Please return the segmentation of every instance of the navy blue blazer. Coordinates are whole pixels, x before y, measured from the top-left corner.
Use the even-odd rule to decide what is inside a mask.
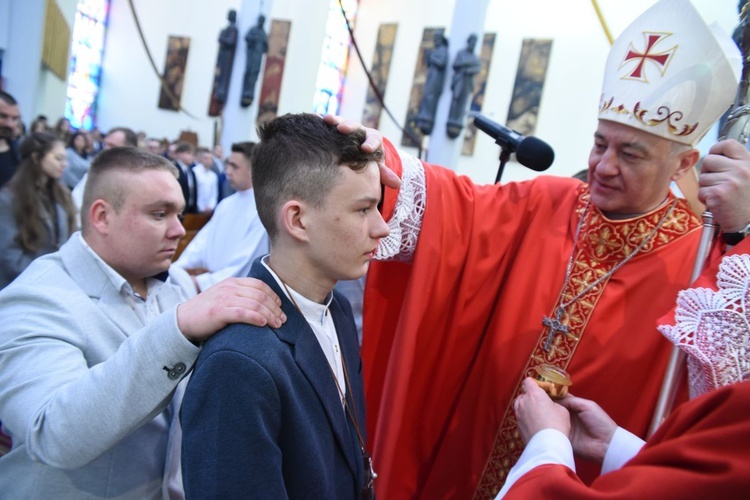
[[[195,164],[187,166],[187,172],[183,171],[177,161],[173,161],[179,173],[178,181],[182,190],[186,205],[184,211],[186,213],[197,213],[197,197],[198,185],[196,176],[192,169]],[[190,180],[187,179],[189,175]]]
[[[205,343],[197,361],[184,397],[181,413],[183,432],[182,464],[186,498],[259,498],[358,499],[364,482],[364,470],[359,442],[349,415],[345,414],[334,378],[325,356],[309,324],[281,290],[266,268],[256,259],[249,274],[268,284],[282,300],[282,308],[288,319],[280,329],[237,324],[228,326]],[[351,385],[347,397],[349,408],[356,408],[356,416],[362,436],[366,441],[364,392],[357,334],[350,305],[342,295],[335,291],[330,309],[338,335]]]

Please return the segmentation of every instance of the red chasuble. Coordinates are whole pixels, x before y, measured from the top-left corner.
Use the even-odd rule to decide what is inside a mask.
[[[672,344],[656,331],[656,320],[673,306],[677,292],[688,284],[700,233],[700,224],[684,202],[670,198],[667,205],[638,218],[611,222],[589,203],[586,187],[574,179],[543,176],[527,182],[479,186],[447,169],[425,165],[427,195],[421,231],[412,263],[378,262],[371,264],[365,293],[362,355],[366,388],[368,435],[377,473],[376,492],[383,499],[492,498],[524,447],[516,431],[511,405],[522,379],[542,362],[566,368],[573,380],[572,393],[598,402],[622,426],[641,436],[646,434]],[[646,243],[632,260],[567,307],[562,320],[571,335],[556,333],[548,350],[543,350],[549,330],[541,324],[544,317],[553,318],[557,305],[565,303],[630,255],[646,238]],[[401,160],[392,145],[386,142],[387,164],[400,175]],[[392,215],[397,193],[386,189],[383,216]],[[564,283],[571,252],[574,256],[568,287]],[[585,216],[576,249],[573,244],[581,216]],[[592,467],[591,479],[599,473]]]
[[[603,475],[594,481],[590,487],[583,484],[571,470],[561,465],[548,465],[537,467],[520,478],[507,493],[506,499],[548,498],[553,499],[589,499],[612,498],[653,499],[677,498],[706,499],[747,499],[750,494],[750,382],[741,382],[706,394],[681,406],[667,419],[639,453],[621,469]]]

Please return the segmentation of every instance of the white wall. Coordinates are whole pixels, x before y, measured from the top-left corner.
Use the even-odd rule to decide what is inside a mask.
[[[184,113],[157,108],[160,86],[158,79],[151,69],[126,0],[113,0],[104,56],[102,86],[99,101],[98,122],[102,131],[117,126],[127,126],[137,131],[142,129],[150,136],[176,138],[183,129],[197,132],[201,145],[212,146],[214,119],[207,114],[218,47],[218,35],[227,24],[226,17],[228,10],[233,8],[238,11],[238,26],[242,25],[241,0],[186,1],[182,0],[161,0],[157,2],[138,0],[134,2],[146,40],[160,73],[163,69],[169,35],[186,36],[191,38],[181,103],[182,107],[198,119],[192,118]],[[313,3],[297,0],[273,0],[265,26],[268,33],[271,20],[291,20],[291,30],[284,77],[280,94],[279,113],[311,111],[319,61],[324,37],[327,2],[321,9],[321,2]],[[240,56],[235,62],[232,86],[236,85],[235,74],[244,72],[245,32],[240,30],[237,50]],[[259,78],[255,103],[246,111],[256,117],[261,85]],[[249,126],[240,135],[248,139],[255,137],[254,127]],[[230,101],[227,106],[240,106],[231,100],[237,89],[230,89]],[[268,9],[269,4],[266,0],[264,9]]]
[[[0,23],[0,50],[5,50],[8,48],[9,40],[9,31],[10,29],[9,22],[11,15],[11,4],[10,0],[0,0]]]
[[[326,23],[328,12],[328,0],[274,0],[270,18],[291,21],[291,29],[279,102],[279,114],[308,112],[312,110],[318,71],[326,33]],[[260,83],[256,93],[259,97]]]
[[[585,167],[595,125],[603,68],[609,46],[589,0],[526,0],[522,2],[490,1],[485,30],[497,34],[483,111],[498,122],[505,122],[523,38],[552,38],[553,45],[536,134],[554,147],[557,161],[547,173],[569,175]],[[181,113],[157,109],[160,86],[143,50],[126,0],[113,0],[105,49],[102,86],[98,114],[100,129],[123,125],[161,137],[175,138],[182,129],[196,130],[202,145],[211,145],[214,120],[206,116],[220,31],[226,26],[226,13],[231,7],[240,10],[242,0],[189,1],[185,0],[134,1],[159,73],[163,70],[168,35],[183,35],[192,38],[181,105],[199,119]],[[385,94],[386,102],[398,120],[404,121],[422,34],[424,27],[450,27],[455,0],[361,0],[355,33],[368,68],[371,64],[378,29],[381,23],[398,23],[390,75]],[[279,113],[311,111],[317,70],[325,31],[327,0],[277,0],[264,2],[268,19],[290,20],[292,24],[279,108]],[[490,138],[478,135],[473,157],[461,157],[456,169],[479,182],[493,182],[497,167],[499,149]],[[356,56],[352,53],[341,115],[360,121],[368,85]],[[652,5],[655,0],[598,0],[614,37],[642,11]],[[700,12],[710,21],[717,20],[730,33],[736,23],[736,0],[692,0]],[[45,91],[36,109],[62,109],[60,92]],[[507,165],[503,181],[529,178],[536,174],[516,164]],[[401,131],[383,114],[380,130],[395,142],[400,143]],[[51,119],[60,114],[48,110]],[[245,52],[241,41],[237,51]],[[246,135],[253,138],[252,126]],[[233,71],[243,70],[241,63]]]
[[[497,34],[484,102],[483,113],[502,123],[506,120],[523,38],[552,38],[553,45],[535,134],[552,145],[556,154],[555,164],[546,173],[569,176],[585,167],[596,124],[602,76],[609,45],[590,0],[527,0],[520,2],[493,0],[489,5],[485,31]],[[399,120],[404,120],[422,31],[426,27],[449,25],[454,2],[446,0],[362,0],[360,20],[357,25],[357,38],[369,69],[380,23],[395,22],[399,24],[392,65],[385,97],[388,105]],[[497,172],[499,149],[491,139],[479,133],[473,157],[461,157],[456,170],[471,177],[478,182],[493,182]],[[614,37],[656,0],[599,0],[600,7]],[[730,34],[737,20],[737,0],[692,0],[695,6],[709,22],[716,21]],[[350,77],[342,114],[360,120],[366,93],[366,80],[360,69],[355,67]],[[503,181],[527,179],[539,174],[513,163],[508,163],[503,175]],[[400,144],[401,132],[383,115],[380,127],[386,136]]]
[[[213,120],[207,116],[209,99],[218,47],[218,34],[227,24],[226,17],[229,9],[240,7],[237,0],[213,0],[209,2],[188,2],[177,0],[163,0],[157,1],[137,0],[133,2],[147,43],[159,73],[163,72],[169,35],[191,37],[181,102],[182,107],[198,119],[192,118],[184,113],[158,108],[160,85],[159,79],[152,69],[139,35],[127,0],[112,0],[108,30],[106,35],[97,120],[100,129],[105,130],[117,126],[126,126],[138,131],[143,130],[150,136],[176,138],[182,130],[196,131],[202,144],[209,144],[213,136]]]
[[[368,70],[371,70],[378,30],[381,24],[394,23],[398,25],[388,80],[384,95],[386,104],[400,123],[404,125],[412,83],[423,33],[424,27],[440,27],[447,28],[450,24],[455,0],[360,0],[359,14],[355,30],[355,36]],[[344,93],[341,114],[357,121],[361,120],[369,83],[360,63],[352,49],[346,89]],[[397,144],[401,142],[401,133],[398,127],[383,111],[380,121],[380,130]]]
[[[2,11],[7,17],[0,18],[1,33],[0,38],[7,43],[3,59],[3,75],[6,85],[5,90],[15,97],[19,105],[22,119],[26,124],[33,118],[36,107],[37,89],[41,65],[45,7],[44,0],[10,0],[9,5],[5,6]]]

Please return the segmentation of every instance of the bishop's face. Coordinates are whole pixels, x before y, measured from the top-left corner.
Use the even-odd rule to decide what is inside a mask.
[[[600,119],[594,138],[594,144],[589,157],[589,183],[592,203],[605,214],[614,218],[632,216],[648,212],[658,207],[667,197],[671,181],[679,179],[691,165],[685,157],[689,150],[675,153],[673,142],[622,124]]]

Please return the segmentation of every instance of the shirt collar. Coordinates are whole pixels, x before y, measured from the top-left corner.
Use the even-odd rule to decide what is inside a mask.
[[[77,235],[82,245],[100,267],[115,289],[121,292],[124,291],[137,296],[128,282],[115,270],[100,257],[88,244],[83,237],[80,230]],[[158,284],[165,283],[169,275],[168,270],[147,279],[147,285],[149,293]],[[151,280],[156,280],[159,282],[155,283]]]
[[[313,320],[322,324],[328,314],[333,297],[333,292],[331,291],[326,298],[325,303],[321,304],[308,299],[283,282],[275,272],[270,267],[267,263],[268,255],[266,255],[260,261],[276,281],[281,289],[289,299],[299,307],[300,311],[308,321]]]

